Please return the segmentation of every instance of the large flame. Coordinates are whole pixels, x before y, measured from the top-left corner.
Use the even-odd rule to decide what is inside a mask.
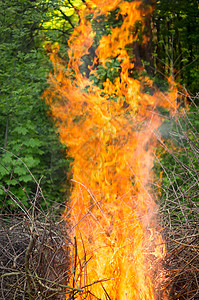
[[[113,300],[136,299],[156,299],[152,277],[154,273],[153,265],[164,256],[164,248],[161,236],[158,231],[156,219],[157,207],[149,187],[151,180],[151,172],[156,144],[156,132],[162,121],[161,117],[157,110],[159,106],[167,108],[172,111],[176,111],[176,91],[171,92],[166,95],[152,89],[153,95],[145,93],[141,80],[132,79],[128,72],[134,67],[133,60],[129,58],[126,48],[134,42],[137,37],[133,28],[136,21],[142,22],[142,16],[139,8],[140,2],[135,1],[131,2],[115,0],[92,0],[82,5],[79,11],[80,24],[74,31],[69,41],[69,61],[67,70],[55,51],[51,56],[55,69],[54,74],[50,75],[49,81],[50,85],[44,95],[47,102],[51,108],[52,114],[56,120],[62,143],[67,145],[70,154],[74,160],[72,168],[73,178],[73,185],[70,206],[70,211],[66,210],[65,217],[69,214],[73,224],[72,236],[75,236],[77,244],[76,266],[74,284],[79,287],[87,287],[79,299],[109,299]],[[80,70],[82,63],[81,58],[88,53],[94,41],[95,34],[89,19],[91,12],[94,20],[100,14],[107,16],[107,12],[117,8],[123,19],[121,27],[112,28],[112,33],[101,37],[98,47],[95,52],[96,56],[92,66],[90,66],[91,74],[97,75],[95,66],[100,65],[107,69],[106,61],[115,58],[120,62],[119,75],[113,82],[108,79],[104,82],[102,88],[93,84]],[[150,87],[153,83],[146,77],[145,82]]]

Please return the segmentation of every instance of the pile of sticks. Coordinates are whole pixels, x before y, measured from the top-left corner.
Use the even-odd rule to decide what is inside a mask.
[[[13,216],[4,214],[0,216],[0,285],[1,283],[0,300],[19,299],[66,299],[66,293],[70,294],[79,289],[72,288],[68,283],[70,275],[70,239],[68,238],[67,227],[63,219],[56,221],[50,213],[45,214],[38,214],[34,216],[27,211],[27,215],[20,216],[15,214]]]

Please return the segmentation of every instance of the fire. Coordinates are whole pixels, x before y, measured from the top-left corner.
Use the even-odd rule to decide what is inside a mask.
[[[162,259],[164,255],[164,248],[157,224],[156,217],[158,209],[149,186],[152,176],[151,172],[156,145],[156,132],[163,119],[157,111],[158,106],[176,112],[176,91],[164,95],[154,90],[150,95],[144,92],[142,80],[133,79],[129,74],[129,70],[133,69],[134,63],[127,53],[126,46],[132,44],[137,37],[133,29],[136,21],[143,23],[140,2],[135,1],[131,2],[115,0],[90,0],[79,9],[80,24],[74,31],[69,41],[69,61],[67,71],[63,61],[58,57],[56,49],[51,56],[56,71],[49,78],[49,88],[45,91],[44,96],[51,109],[52,114],[56,121],[62,143],[67,145],[70,154],[74,160],[72,168],[73,178],[73,184],[71,196],[70,209],[65,211],[65,217],[72,219],[73,229],[71,236],[75,236],[77,248],[75,279],[71,279],[77,287],[85,288],[85,292],[77,299],[115,299],[119,300],[130,299],[156,299],[154,284],[152,279],[154,270],[153,265]],[[95,34],[89,16],[92,12],[94,20],[101,14],[107,16],[109,11],[117,8],[123,19],[121,27],[112,28],[112,34],[102,36],[95,52],[96,56],[89,72],[97,77],[97,66],[101,65],[107,70],[106,63],[111,59],[117,59],[119,64],[118,77],[111,81],[108,77],[101,88],[97,86],[80,71],[83,55],[89,54],[89,50],[94,42]],[[144,78],[150,88],[152,84],[150,79]]]

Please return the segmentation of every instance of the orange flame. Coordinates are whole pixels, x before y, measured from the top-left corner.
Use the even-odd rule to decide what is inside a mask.
[[[140,2],[136,1],[130,2],[115,0],[91,0],[79,10],[80,24],[74,31],[69,41],[69,61],[67,71],[56,50],[51,56],[55,69],[55,73],[50,75],[49,81],[50,85],[44,94],[46,101],[50,105],[52,113],[57,123],[62,143],[68,146],[70,155],[75,159],[72,167],[73,177],[73,187],[71,196],[70,211],[65,211],[65,217],[69,214],[74,226],[72,235],[76,237],[77,243],[78,258],[81,263],[77,267],[75,284],[79,287],[88,286],[78,299],[100,299],[115,299],[119,300],[130,299],[156,299],[152,278],[154,261],[159,261],[164,255],[164,248],[161,236],[157,229],[156,215],[158,210],[149,187],[156,143],[156,131],[161,124],[162,120],[156,109],[161,106],[167,108],[174,112],[177,108],[176,101],[176,91],[164,95],[157,91],[151,95],[144,93],[141,81],[129,77],[129,71],[134,65],[127,52],[126,45],[131,44],[136,40],[136,34],[133,34],[133,27],[136,21],[142,22],[142,16],[139,8]],[[93,43],[95,35],[88,17],[91,12],[95,19],[100,13],[107,15],[109,11],[118,8],[124,22],[120,27],[112,29],[112,33],[101,38],[99,45],[95,52],[97,56],[90,68],[92,74],[97,75],[95,66],[100,64],[107,69],[106,62],[111,58],[117,58],[120,63],[120,76],[113,81],[106,79],[102,88],[96,86],[79,71],[82,56],[89,53],[89,49]],[[148,86],[152,86],[150,79],[146,78]]]

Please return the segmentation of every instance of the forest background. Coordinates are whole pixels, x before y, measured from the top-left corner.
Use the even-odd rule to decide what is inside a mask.
[[[48,109],[41,99],[41,95],[48,85],[47,81],[49,72],[53,68],[49,58],[50,45],[56,44],[60,45],[59,55],[67,61],[68,39],[79,21],[77,10],[84,0],[31,0],[1,0],[0,5],[0,135],[0,206],[2,211],[9,209],[13,210],[18,204],[29,207],[36,191],[37,186],[32,177],[31,172],[40,184],[48,206],[55,202],[64,203],[71,187],[69,182],[71,157],[67,157],[67,149],[60,143],[57,130],[48,113]],[[198,106],[197,87],[199,80],[198,66],[199,22],[198,5],[197,0],[144,0],[143,5],[143,11],[153,6],[153,12],[145,16],[145,30],[138,23],[135,29],[138,33],[138,40],[133,44],[128,46],[130,55],[135,58],[136,63],[131,75],[135,78],[147,75],[153,79],[154,85],[163,91],[168,90],[168,83],[167,79],[170,75],[180,86],[180,93],[189,93],[188,102],[194,102]],[[193,179],[198,176],[198,158],[193,150],[193,146],[188,145],[188,156],[183,156],[182,151],[178,151],[178,158],[181,162],[179,167],[188,166],[186,186],[186,191],[192,191]],[[167,187],[167,191],[174,185],[178,186],[183,184],[184,176],[181,171],[178,172],[173,156],[162,155],[161,163],[167,170],[167,175],[163,179],[163,187]],[[116,19],[117,11],[111,11],[107,20],[101,16],[100,25],[93,19],[93,24],[98,36],[111,33],[111,27],[122,25],[122,18]],[[98,67],[98,73],[100,80],[94,78],[95,84],[100,85],[108,78],[112,79],[117,76],[118,64],[117,60],[111,60],[107,69]],[[88,78],[90,76],[88,66],[94,57],[95,45],[90,50],[90,55],[82,57],[82,70]],[[199,126],[198,114],[196,106],[192,106],[189,112],[190,120],[193,128],[198,132]],[[176,125],[169,121],[166,126],[165,139],[166,137],[168,148],[173,138],[169,133]],[[147,43],[142,43],[144,34],[148,39]],[[180,146],[181,141],[175,138],[175,143]],[[198,197],[194,192],[193,200],[197,201]],[[194,135],[190,134],[189,139],[194,141]],[[40,204],[44,206],[43,197]],[[189,170],[190,163],[193,171]],[[158,166],[156,171],[160,173]]]

